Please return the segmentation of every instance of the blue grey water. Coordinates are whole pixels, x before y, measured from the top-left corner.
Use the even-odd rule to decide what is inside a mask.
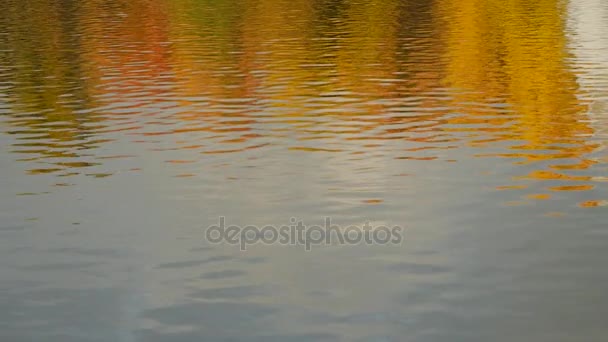
[[[601,0],[289,0],[0,0],[0,342],[304,341],[411,341],[415,342],[530,341],[541,342],[606,341],[608,308],[608,213],[608,3]],[[204,232],[223,216],[230,225],[285,225],[293,218],[313,226],[328,218],[341,227],[366,224],[403,227],[401,243],[385,245],[315,245],[308,252],[303,246],[255,244],[242,251],[237,245],[209,243]]]

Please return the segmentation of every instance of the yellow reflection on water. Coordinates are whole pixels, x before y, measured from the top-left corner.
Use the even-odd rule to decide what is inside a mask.
[[[588,157],[599,145],[588,138],[594,133],[587,116],[588,104],[581,100],[577,72],[573,67],[566,21],[568,14],[564,1],[544,0],[531,2],[487,0],[408,1],[386,0],[335,2],[320,0],[201,1],[189,0],[159,1],[92,0],[73,3],[36,0],[27,3],[13,2],[1,19],[10,34],[2,35],[1,76],[9,102],[8,131],[17,138],[12,150],[26,155],[30,173],[73,174],[116,158],[134,157],[121,151],[97,156],[94,149],[118,141],[143,144],[148,150],[160,153],[178,150],[189,155],[166,159],[168,165],[196,164],[201,156],[236,154],[257,151],[263,155],[269,148],[278,160],[294,153],[323,153],[336,155],[332,161],[339,168],[374,170],[363,163],[371,155],[406,163],[463,162],[475,157],[518,165],[499,190],[528,190],[527,183],[508,184],[523,181],[561,181],[527,195],[532,199],[550,199],[543,191],[592,191],[597,178],[583,173],[602,161]],[[191,168],[179,176],[190,177],[197,173]],[[113,169],[92,174],[111,174]]]
[[[578,89],[577,79],[568,62],[569,53],[565,27],[566,15],[564,1],[546,0],[530,2],[478,0],[467,1],[449,1],[437,3],[437,10],[445,19],[447,29],[445,33],[447,70],[446,84],[453,89],[453,105],[461,115],[450,121],[458,124],[456,130],[462,130],[462,124],[475,146],[485,146],[485,143],[505,141],[510,145],[507,151],[494,154],[480,154],[480,156],[513,158],[519,164],[543,162],[537,164],[541,169],[530,172],[526,178],[537,179],[588,180],[583,176],[569,175],[569,170],[584,170],[595,163],[585,156],[597,148],[597,144],[588,142],[587,138],[593,133],[586,116],[587,105],[579,102],[577,95]],[[549,188],[554,191],[592,189],[587,185]]]

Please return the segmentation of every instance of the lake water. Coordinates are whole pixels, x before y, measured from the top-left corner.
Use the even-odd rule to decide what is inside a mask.
[[[519,341],[606,341],[608,306],[608,153],[608,2],[601,0],[91,0],[0,0],[0,341],[96,341],[127,342],[184,341],[402,341],[424,342]],[[386,245],[317,245],[308,251],[300,245],[254,244],[242,252],[238,246],[207,241],[205,229],[221,218],[234,225],[284,225],[294,218],[310,225],[330,220],[341,228],[365,224],[403,227],[401,243]]]

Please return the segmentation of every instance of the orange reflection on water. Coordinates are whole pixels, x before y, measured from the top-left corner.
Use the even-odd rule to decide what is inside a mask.
[[[590,156],[599,148],[587,116],[588,103],[581,100],[577,72],[573,67],[566,25],[567,8],[558,0],[543,0],[530,3],[492,0],[404,2],[395,0],[336,3],[320,0],[204,1],[186,0],[162,1],[90,0],[76,4],[36,0],[28,6],[14,2],[17,9],[3,14],[3,24],[11,23],[11,34],[2,40],[1,66],[15,65],[1,74],[11,106],[7,118],[16,142],[11,147],[27,165],[30,173],[108,175],[115,171],[102,169],[115,156],[137,159],[134,153],[95,154],[98,147],[134,143],[141,144],[149,152],[181,154],[162,159],[180,170],[178,175],[196,175],[199,160],[216,155],[270,154],[279,161],[298,153],[334,154],[338,163],[354,163],[341,168],[379,170],[362,165],[371,155],[400,162],[406,170],[411,163],[464,162],[486,158],[490,163],[515,165],[508,177],[496,190],[529,191],[529,181],[561,181],[527,195],[536,200],[545,191],[593,191],[599,178],[584,173],[606,161]]]

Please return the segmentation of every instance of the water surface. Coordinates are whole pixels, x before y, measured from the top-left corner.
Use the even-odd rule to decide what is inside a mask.
[[[608,4],[600,0],[501,1],[497,0],[220,0],[28,0],[0,0],[0,341],[294,341],[605,341],[608,298],[606,291],[608,176]],[[319,246],[308,253],[300,246],[254,245],[245,252],[234,246],[208,244],[204,229],[224,215],[230,224],[283,225],[293,216],[313,225],[329,217],[340,226],[368,223],[404,226],[403,244],[390,246]]]

